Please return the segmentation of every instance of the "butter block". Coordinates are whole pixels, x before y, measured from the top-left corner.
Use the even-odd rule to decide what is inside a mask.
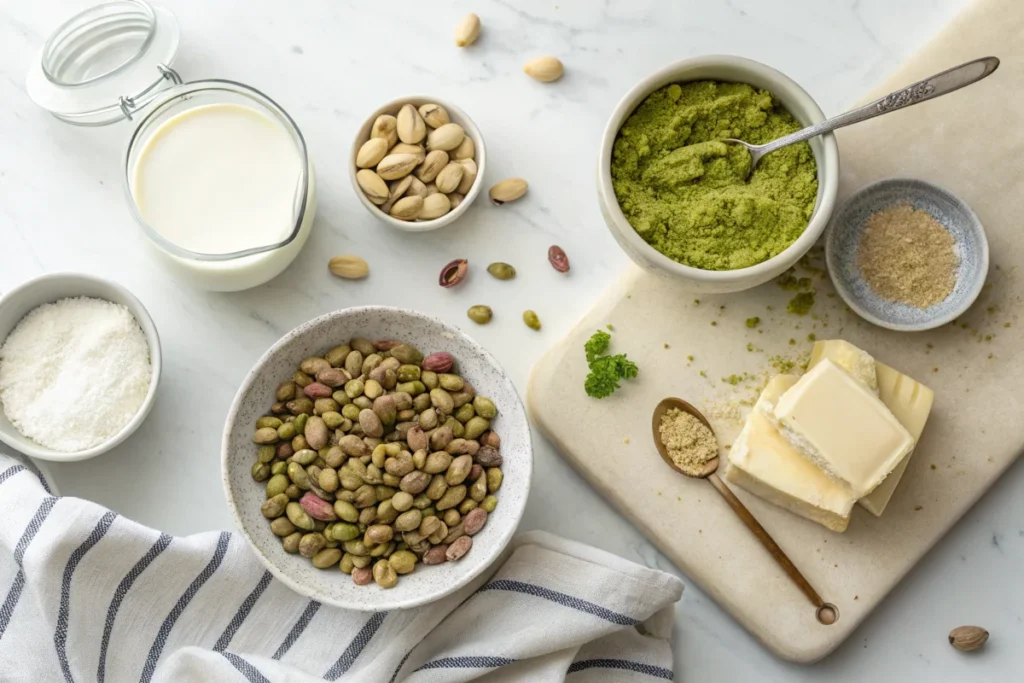
[[[914,439],[915,444],[919,441],[930,414],[934,399],[934,393],[929,387],[876,360],[875,365],[879,397]],[[899,462],[893,470],[874,491],[857,502],[875,516],[881,516],[892,497],[907,467],[913,451]],[[808,369],[813,368],[823,357],[837,362],[834,354],[844,345],[852,346],[847,342],[839,340],[817,341],[813,347]]]
[[[744,427],[729,452],[726,480],[775,505],[840,533],[847,528],[855,499],[845,486],[832,480],[796,451],[778,431],[768,417],[780,396],[800,379],[792,375],[779,375],[771,379],[759,398]]]
[[[845,484],[857,499],[873,491],[913,448],[914,439],[879,398],[862,383],[829,359],[823,359],[778,399],[773,414],[780,432],[796,450],[836,481]]]
[[[812,368],[823,358],[827,358],[845,370],[856,379],[864,384],[877,395],[879,388],[874,358],[863,350],[844,340],[829,340],[816,342],[813,346],[808,368]]]

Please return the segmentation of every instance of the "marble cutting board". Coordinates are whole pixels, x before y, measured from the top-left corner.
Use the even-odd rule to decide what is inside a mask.
[[[985,292],[969,312],[954,324],[926,333],[902,334],[873,327],[846,310],[813,259],[795,275],[808,278],[817,295],[811,314],[802,317],[785,311],[794,293],[772,283],[741,294],[699,297],[630,265],[572,331],[534,366],[527,391],[528,406],[539,429],[578,471],[686,573],[768,648],[786,660],[810,663],[834,650],[1016,459],[1024,443],[1024,365],[1013,358],[1024,345],[1024,275],[1017,266],[1024,243],[1024,119],[1024,8],[1018,0],[978,0],[872,93],[868,100],[966,60],[991,54],[1001,57],[1002,67],[990,79],[950,96],[840,131],[841,200],[864,185],[885,177],[918,177],[947,187],[971,205],[987,229],[992,264]],[[813,606],[781,571],[707,482],[689,480],[669,470],[653,449],[650,412],[663,396],[680,396],[706,409],[724,445],[736,437],[748,404],[768,376],[805,359],[813,339],[845,338],[936,391],[933,413],[903,479],[884,515],[878,519],[858,506],[845,534],[832,532],[733,488],[826,600],[837,605],[841,617],[832,627],[817,623]],[[591,334],[612,324],[612,353],[625,352],[640,365],[640,376],[603,401],[586,397],[582,387],[587,370],[582,347]],[[952,587],[935,586],[936,599]],[[761,318],[755,328],[745,324],[752,317]]]

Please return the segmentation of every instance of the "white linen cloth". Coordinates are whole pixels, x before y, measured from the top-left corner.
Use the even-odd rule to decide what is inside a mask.
[[[413,610],[369,613],[342,610],[299,596],[271,577],[239,534],[210,532],[178,539],[144,527],[86,500],[51,496],[32,464],[0,454],[0,681],[188,683],[195,682],[304,683],[323,680],[368,683],[452,683],[471,680],[488,682],[649,683],[673,678],[669,637],[683,582],[670,574],[642,567],[602,551],[541,532],[521,533],[491,571],[450,597]]]

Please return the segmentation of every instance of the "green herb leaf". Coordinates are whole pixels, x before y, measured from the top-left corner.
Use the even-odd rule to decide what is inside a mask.
[[[588,364],[592,363],[600,356],[605,354],[610,344],[611,337],[608,333],[598,330],[585,344],[586,357]]]
[[[585,349],[590,371],[585,380],[585,389],[588,395],[597,398],[603,398],[612,394],[619,386],[619,380],[633,378],[638,375],[638,367],[623,354],[613,355],[603,355],[608,349],[610,342],[610,335],[598,330],[585,345]]]

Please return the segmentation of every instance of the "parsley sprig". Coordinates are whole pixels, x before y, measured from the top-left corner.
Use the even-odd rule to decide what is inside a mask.
[[[619,380],[637,377],[638,371],[636,364],[628,360],[625,354],[607,355],[607,351],[610,345],[611,337],[608,333],[598,330],[585,344],[585,352],[590,371],[585,380],[585,390],[588,395],[599,399],[609,396],[620,387]]]

